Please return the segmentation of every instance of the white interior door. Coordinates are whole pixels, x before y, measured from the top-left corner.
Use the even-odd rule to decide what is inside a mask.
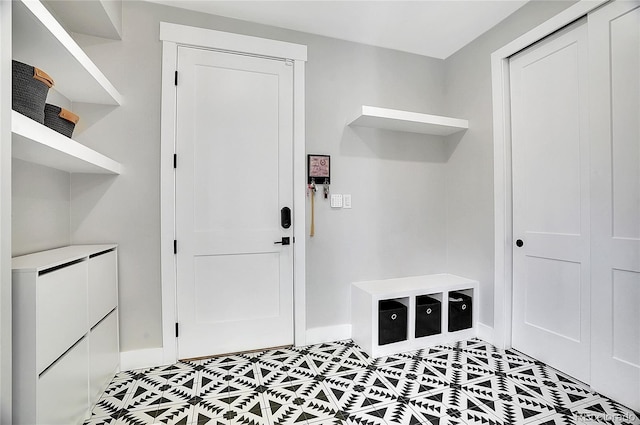
[[[293,107],[293,66],[286,61],[192,48],[179,47],[178,52],[176,202],[178,347],[178,358],[189,358],[293,344],[293,245],[274,244],[285,237],[293,238],[293,227],[286,229],[281,226],[281,207],[292,207]]]
[[[513,212],[513,311],[512,346],[585,382],[589,382],[590,334],[589,193],[588,96],[587,30],[584,20],[515,55],[510,61],[512,116]]]
[[[592,142],[592,331],[593,345],[592,386],[598,391],[635,409],[640,411],[640,1],[613,2],[589,16],[589,47],[591,74],[591,105],[592,117],[590,130]]]

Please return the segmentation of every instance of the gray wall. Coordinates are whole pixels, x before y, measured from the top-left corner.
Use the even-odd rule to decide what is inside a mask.
[[[332,155],[332,192],[353,194],[352,210],[331,210],[327,201],[316,198],[316,237],[307,239],[307,328],[350,324],[350,281],[449,271],[481,280],[481,322],[493,325],[493,194],[490,53],[568,6],[570,2],[533,2],[445,61],[140,2],[124,2],[122,42],[77,35],[80,44],[126,98],[121,107],[74,104],[74,108],[81,116],[76,139],[124,164],[125,172],[120,176],[73,176],[29,164],[16,164],[14,171],[14,255],[71,243],[119,242],[120,248],[121,349],[125,351],[161,346],[160,221],[160,79],[161,45],[158,36],[160,20],[299,43],[308,45],[306,97],[307,152]],[[358,106],[363,104],[450,115],[470,119],[470,129],[462,135],[443,139],[345,126]],[[59,231],[42,242],[36,237],[47,222],[57,222]],[[31,227],[21,218],[35,209],[47,211]]]
[[[471,128],[462,136],[452,140],[449,146],[451,154],[447,167],[447,249],[448,269],[452,273],[479,279],[481,295],[480,322],[493,327],[494,272],[493,144],[492,117],[491,70],[490,57],[493,52],[571,5],[572,1],[534,1],[528,3],[508,18],[445,60],[445,87],[448,113],[454,116],[469,119]]]
[[[69,228],[70,198],[70,177],[69,173],[15,159],[12,163],[12,256],[20,255],[67,245],[70,243]]]
[[[123,163],[126,173],[115,178],[73,176],[71,180],[71,239],[73,243],[120,242],[121,347],[123,351],[161,346],[160,223],[159,173],[160,167],[160,96],[161,44],[159,40],[159,21],[165,21],[307,44],[309,58],[306,75],[307,152],[332,155],[332,192],[353,194],[352,210],[330,210],[328,202],[318,197],[316,208],[316,236],[307,243],[307,328],[350,324],[350,281],[444,271],[446,261],[445,192],[446,150],[441,139],[346,127],[346,122],[362,103],[438,114],[443,112],[444,63],[439,60],[217,17],[141,2],[123,2],[123,41],[113,41],[78,35],[79,42],[125,97],[125,104],[115,109],[85,105],[74,105],[85,127],[77,139]]]

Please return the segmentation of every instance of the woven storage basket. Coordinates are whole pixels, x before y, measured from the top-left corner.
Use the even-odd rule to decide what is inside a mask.
[[[44,121],[44,107],[49,88],[53,86],[53,80],[45,73],[41,70],[32,66],[13,60],[12,63],[12,109],[42,124]]]
[[[79,117],[73,113],[61,107],[47,103],[44,108],[44,125],[70,138],[79,119]]]

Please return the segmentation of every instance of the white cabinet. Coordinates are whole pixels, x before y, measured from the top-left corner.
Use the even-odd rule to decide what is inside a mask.
[[[471,338],[476,336],[477,310],[474,305],[478,305],[476,298],[478,291],[478,282],[470,279],[448,274],[436,274],[430,275],[409,277],[352,283],[352,339],[370,355],[375,358],[382,356],[413,350],[439,344],[448,343]],[[395,300],[407,307],[407,313],[406,334],[404,340],[381,345],[378,340],[379,324],[379,303],[385,300]],[[441,301],[440,332],[432,335],[420,337],[416,337],[416,320],[417,308],[416,299],[425,295]],[[455,331],[449,331],[449,299],[452,292],[461,293],[471,297],[471,314],[470,327]]]
[[[35,297],[36,333],[35,337],[38,342],[36,346],[36,355],[37,373],[41,373],[75,343],[85,335],[87,319],[87,288],[86,284],[87,266],[87,261],[80,261],[76,263],[72,262],[57,269],[55,268],[39,271],[35,282],[36,288]],[[16,278],[26,277],[21,274]]]
[[[90,330],[89,339],[89,398],[91,406],[95,404],[99,397],[113,377],[115,372],[119,369],[119,363],[120,355],[119,351],[118,314],[117,309],[113,309],[106,317]]]
[[[13,404],[14,424],[72,424],[81,422],[87,415],[100,394],[119,368],[117,288],[117,245],[76,245],[13,258],[13,355],[14,363]]]
[[[89,404],[86,382],[87,378],[86,370],[88,366],[88,342],[86,336],[76,343],[68,352],[41,374],[39,376],[34,400],[36,415],[34,419],[29,418],[26,423],[35,424],[71,424],[79,422],[77,418],[82,418],[86,415]],[[23,419],[28,418],[19,411],[14,411],[14,424],[24,423]],[[21,394],[14,392],[14,398]]]

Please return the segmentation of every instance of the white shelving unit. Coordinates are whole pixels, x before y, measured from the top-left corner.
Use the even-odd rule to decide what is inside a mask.
[[[12,130],[13,136],[12,157],[72,173],[121,174],[122,170],[121,164],[27,117],[15,111],[12,111]]]
[[[449,117],[441,116],[377,107],[363,105],[358,111],[354,118],[350,121],[349,126],[356,126],[378,128],[388,130],[417,133],[444,136],[450,135],[468,129],[469,124],[467,120]]]
[[[38,67],[48,73],[55,81],[54,89],[72,102],[80,102],[113,105],[120,105],[123,97],[39,0],[20,0],[13,2],[13,59]],[[123,165],[20,114],[12,110],[12,157],[73,173],[121,174]]]
[[[32,0],[20,0],[13,3],[13,59],[38,67],[51,76],[55,82],[54,89],[73,102],[80,102],[113,105],[120,105],[122,101],[122,96],[41,2]]]
[[[352,307],[352,338],[366,352],[374,358],[451,342],[472,338],[476,336],[478,310],[477,306],[478,282],[473,280],[449,274],[427,275],[352,283],[351,301]],[[378,345],[378,330],[379,304],[380,300],[396,300],[407,306],[407,334],[405,340],[382,345]],[[424,295],[431,295],[442,301],[441,308],[441,332],[437,334],[423,337],[415,337],[416,298]],[[470,328],[452,332],[448,332],[448,299],[451,291],[460,291],[472,297],[472,324]]]

